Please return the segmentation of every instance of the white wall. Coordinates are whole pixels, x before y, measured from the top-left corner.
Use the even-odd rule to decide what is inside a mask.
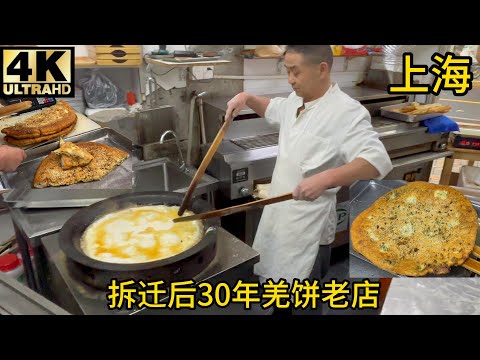
[[[267,77],[264,79],[246,79],[244,82],[244,91],[250,92],[257,95],[264,94],[271,94],[288,92],[292,91],[287,79],[286,70],[281,59],[244,59],[244,76]],[[361,82],[364,78],[369,67],[371,59],[368,57],[335,57],[332,69],[332,80],[338,83],[339,87],[351,87]],[[279,79],[268,79],[268,76],[283,77]]]

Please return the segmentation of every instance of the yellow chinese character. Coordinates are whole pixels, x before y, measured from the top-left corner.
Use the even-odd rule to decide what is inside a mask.
[[[403,61],[404,83],[401,85],[388,85],[388,93],[429,93],[430,87],[427,85],[412,84],[413,76],[416,74],[425,75],[423,74],[428,74],[428,67],[425,65],[418,65],[416,66],[412,65],[413,60],[413,54],[408,52],[403,54]]]
[[[226,282],[221,282],[216,285],[215,290],[215,295],[214,293],[216,305],[220,307],[226,307],[230,301],[231,297],[231,294],[229,286]],[[221,289],[223,288],[224,289],[223,293],[223,295]],[[223,297],[223,300],[220,298]]]
[[[108,306],[110,310],[116,308],[121,309],[125,300],[127,304],[125,308],[131,309],[133,304],[137,302],[131,295],[136,292],[136,288],[127,288],[127,286],[134,284],[134,280],[123,281],[117,286],[117,279],[112,279],[110,284],[107,289],[111,291],[111,294],[107,295],[107,299],[111,301]]]
[[[196,288],[190,286],[194,284],[194,280],[186,280],[188,281],[176,282],[172,282],[170,285],[171,290],[170,293],[170,299],[168,305],[169,308],[176,308],[174,309],[186,308],[195,309],[195,296]],[[187,287],[181,287],[185,285]]]
[[[361,283],[353,283],[353,295],[352,308],[357,307],[361,309],[366,308],[371,308],[378,309],[378,302],[380,283],[371,283],[366,279]],[[364,289],[363,294],[359,294],[361,289]]]
[[[213,297],[211,294],[213,288],[211,284],[207,282],[203,282],[198,285],[198,288],[206,288],[206,290],[201,292],[200,296],[204,296],[206,299],[206,301],[200,301],[202,300],[197,301],[197,304],[202,307],[208,307],[212,305],[213,303]]]
[[[290,299],[290,295],[288,291],[289,289],[289,285],[284,279],[280,279],[278,283],[273,283],[273,279],[268,279],[266,283],[262,284],[264,290],[263,297],[271,299],[267,302],[262,304],[262,308],[267,308],[274,303],[277,308],[289,308],[291,303],[289,299]],[[287,300],[282,302],[283,299]]]
[[[432,65],[429,71],[436,76],[433,86],[432,93],[438,96],[442,89],[452,89],[455,95],[465,95],[467,91],[472,89],[472,74],[469,69],[472,63],[471,57],[467,56],[456,56],[453,53],[447,52],[445,57],[438,53],[436,53],[432,56],[432,60],[442,66]]]
[[[320,299],[318,280],[314,280],[312,285],[308,279],[307,279],[300,283],[298,279],[294,279],[294,282],[292,288],[292,292],[294,296],[294,307],[296,308],[301,307],[305,309],[311,301],[311,307],[316,309],[317,305],[317,299]]]
[[[232,298],[232,302],[241,302],[245,303],[245,308],[250,310],[252,302],[260,302],[260,298],[258,297],[259,293],[259,288],[258,290],[259,284],[257,283],[245,283],[244,284],[242,280],[238,280],[236,286],[232,289],[236,296]],[[257,297],[254,296],[257,295]]]
[[[162,308],[166,307],[166,304],[159,301],[163,299],[160,296],[166,297],[167,291],[166,289],[160,289],[159,286],[163,285],[165,281],[162,280],[154,282],[150,282],[146,284],[142,281],[138,281],[142,288],[146,288],[148,286],[154,289],[140,290],[139,289],[138,293],[141,297],[141,301],[139,302],[138,307],[141,308],[145,306],[149,308]],[[154,298],[152,302],[147,302],[147,294]]]
[[[346,308],[348,305],[348,299],[340,303],[335,303],[346,299],[345,293],[349,296],[350,290],[344,288],[350,283],[345,279],[343,283],[337,283],[335,279],[332,279],[330,284],[329,282],[324,283],[324,287],[322,293],[329,294],[321,299],[322,302],[329,302],[328,306],[331,308]]]

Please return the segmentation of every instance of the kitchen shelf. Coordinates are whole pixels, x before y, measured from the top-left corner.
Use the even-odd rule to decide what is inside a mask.
[[[275,56],[259,57],[247,55],[237,54],[236,56],[242,57],[242,58],[250,60],[265,59],[283,59],[284,56]]]
[[[80,69],[97,68],[138,68],[142,65],[120,65],[122,64],[116,65],[110,65],[90,64],[82,64],[84,63],[77,64],[76,62],[75,67],[76,69]]]
[[[172,67],[184,67],[214,65],[219,65],[231,63],[231,61],[227,60],[220,60],[202,61],[176,62],[160,59],[154,59],[146,57],[145,58],[145,62],[148,64],[163,66]]]
[[[121,64],[97,64],[96,60],[87,56],[78,56],[80,57],[75,57],[75,61],[74,64],[76,69],[89,68],[138,68],[142,65],[140,64],[133,64],[129,65]]]
[[[269,59],[282,59],[285,57],[283,56],[276,56],[260,57],[238,54],[237,56],[250,60]],[[333,57],[348,57],[346,58],[355,57],[360,57],[377,56],[381,56],[384,54],[382,53],[370,53],[372,54],[354,55],[333,55]]]

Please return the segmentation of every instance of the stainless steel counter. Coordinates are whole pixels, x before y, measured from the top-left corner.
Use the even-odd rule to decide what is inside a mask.
[[[71,277],[67,265],[67,258],[59,246],[58,233],[42,238],[41,241],[47,257],[50,276],[50,287],[54,298],[62,307],[74,314],[102,314],[117,315],[126,314],[153,315],[172,314],[172,311],[176,314],[252,314],[268,314],[271,310],[264,310],[258,305],[249,310],[243,309],[243,305],[233,303],[225,308],[221,308],[214,306],[205,309],[199,307],[194,311],[186,309],[182,310],[170,310],[166,308],[154,309],[111,310],[107,308],[106,292],[95,289]],[[207,281],[212,284],[222,281],[233,285],[239,278],[246,282],[259,280],[253,274],[253,265],[259,261],[259,254],[254,250],[222,228],[218,228],[217,251],[216,256],[210,265],[193,279],[196,283]],[[166,297],[160,301],[167,301]]]
[[[16,280],[0,272],[0,315],[69,315],[69,313],[60,307],[46,299],[40,295]]]
[[[397,278],[392,279],[381,313],[381,315],[480,315],[480,277],[472,278],[455,279],[451,278],[428,278],[423,279]]]

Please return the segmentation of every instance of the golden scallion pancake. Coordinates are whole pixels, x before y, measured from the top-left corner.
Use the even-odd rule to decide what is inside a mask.
[[[381,269],[397,274],[411,276],[423,276],[429,274],[445,274],[449,272],[452,266],[463,264],[472,252],[476,239],[478,224],[478,216],[470,201],[460,192],[450,187],[424,182],[413,182],[389,192],[381,197],[354,220],[350,231],[353,249],[362,255]]]

